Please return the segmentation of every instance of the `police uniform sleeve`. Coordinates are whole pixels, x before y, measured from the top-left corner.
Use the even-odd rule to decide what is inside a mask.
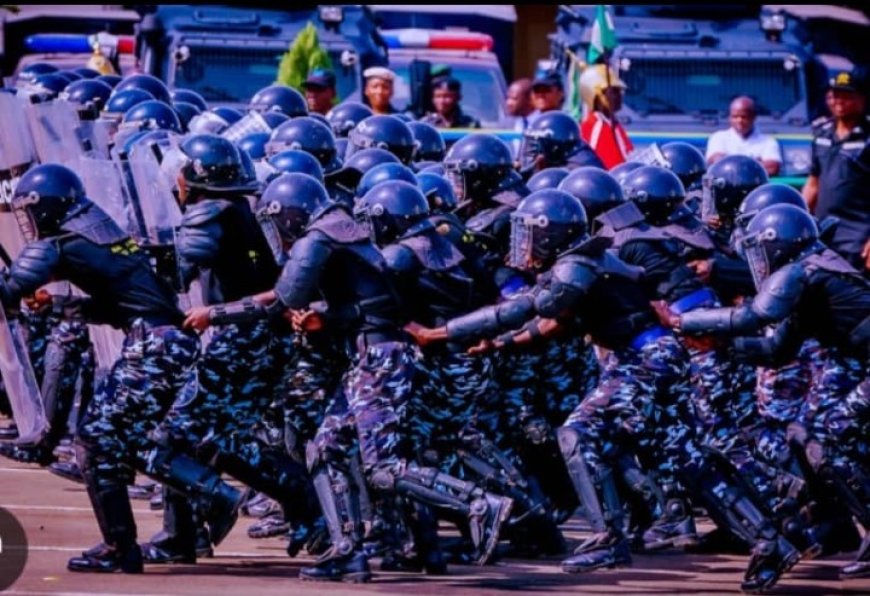
[[[782,366],[796,357],[802,344],[802,339],[796,322],[792,317],[788,317],[772,328],[768,334],[763,337],[737,337],[732,342],[732,354],[736,359],[747,362],[757,366],[776,367]]]
[[[332,251],[329,241],[325,236],[315,232],[307,234],[295,242],[291,250],[289,258],[282,271],[275,289],[278,299],[285,307],[293,309],[303,309],[318,298],[318,292],[319,280],[325,264]]]
[[[798,264],[790,264],[775,272],[767,279],[758,293],[751,302],[736,308],[701,309],[683,314],[680,318],[681,331],[685,334],[694,335],[714,334],[733,335],[745,335],[757,333],[766,325],[782,321],[792,313],[803,291],[805,278],[803,268]]]
[[[60,253],[55,243],[48,240],[42,240],[26,245],[8,271],[2,274],[0,285],[0,297],[5,307],[16,308],[22,297],[31,294],[50,281],[60,262]]]

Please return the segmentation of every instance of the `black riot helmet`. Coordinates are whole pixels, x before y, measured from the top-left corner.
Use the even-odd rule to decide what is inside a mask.
[[[286,150],[273,155],[266,160],[276,171],[276,175],[283,173],[302,173],[313,177],[323,184],[324,178],[324,173],[319,161],[312,154],[299,150]]]
[[[633,171],[645,165],[635,161],[627,161],[611,168],[608,172],[621,186],[624,182],[625,178]]]
[[[62,224],[71,217],[80,212],[89,205],[82,182],[76,173],[64,166],[57,164],[43,164],[30,169],[20,178],[12,199],[12,208],[25,239],[29,242],[57,234]]]
[[[107,101],[101,117],[119,122],[127,112],[133,107],[141,103],[154,99],[154,96],[145,90],[134,88],[131,88],[120,91],[114,91]]]
[[[802,209],[806,210],[806,205],[801,194],[791,186],[774,183],[768,183],[760,186],[751,191],[742,202],[735,218],[735,223],[739,229],[745,230],[752,218],[762,210],[775,204],[790,204]]]
[[[169,130],[182,134],[182,127],[177,112],[167,103],[157,100],[149,100],[137,104],[124,113],[121,128],[141,131],[144,130]]]
[[[86,67],[73,68],[72,71],[79,75],[83,79],[95,79],[102,75],[100,72],[94,69]]]
[[[506,188],[516,175],[513,168],[513,161],[510,150],[506,144],[498,138],[489,134],[470,134],[457,141],[448,151],[443,163],[446,176],[453,186],[458,201],[462,202],[473,199],[480,200],[487,199],[497,192]]]
[[[411,131],[416,142],[416,146],[413,157],[413,162],[441,162],[444,158],[446,154],[446,144],[441,134],[438,129],[427,123],[414,121],[407,124]]]
[[[110,86],[113,90],[123,79],[120,75],[107,74],[109,75],[101,75],[95,79],[104,82]]]
[[[182,127],[185,132],[189,130],[189,124],[193,118],[202,113],[196,105],[182,101],[174,101],[172,105],[173,108],[179,117]]]
[[[257,216],[278,263],[283,263],[288,249],[295,241],[303,235],[307,225],[330,205],[329,197],[323,185],[316,179],[306,174],[293,172],[281,174],[272,180],[259,198],[256,205]]]
[[[399,180],[404,181],[416,186],[417,182],[416,176],[408,167],[398,163],[384,163],[376,166],[367,171],[362,177],[356,189],[356,196],[361,197],[365,195],[376,186],[382,183],[393,180]]]
[[[269,112],[273,111],[282,113],[291,118],[308,115],[307,103],[304,97],[296,90],[290,87],[282,85],[271,85],[260,90],[253,96],[249,104],[248,109],[260,112]]]
[[[23,68],[18,74],[16,80],[16,87],[21,87],[32,84],[38,76],[55,73],[59,70],[57,67],[52,64],[45,62],[35,62]]]
[[[335,138],[331,130],[325,124],[311,117],[296,117],[288,120],[272,131],[266,150],[269,156],[288,149],[293,149],[305,151],[317,158],[327,175],[335,171],[342,165],[336,154]]]
[[[125,77],[119,82],[115,88],[115,92],[119,92],[131,88],[141,89],[150,93],[157,100],[170,104],[172,100],[170,92],[167,86],[158,78],[152,75],[143,73],[137,73]]]
[[[346,101],[335,106],[326,114],[326,118],[329,123],[336,138],[347,138],[351,130],[360,122],[373,114],[370,108],[362,103]]]
[[[345,159],[349,159],[358,151],[370,148],[380,148],[394,154],[403,164],[408,165],[412,163],[416,143],[410,129],[406,123],[392,115],[373,115],[363,120],[347,134],[349,142]]]
[[[667,162],[666,167],[676,174],[680,179],[687,191],[695,190],[700,187],[702,177],[706,171],[706,161],[703,154],[694,146],[686,142],[676,141],[662,145],[661,152]]]
[[[762,210],[752,219],[740,241],[743,253],[749,265],[757,288],[773,273],[783,266],[798,259],[802,256],[819,248],[819,232],[814,219],[806,210],[790,204],[777,204]]]
[[[527,181],[526,186],[530,192],[534,192],[550,188],[555,189],[570,173],[568,169],[563,167],[549,167],[536,173]]]
[[[202,95],[195,91],[183,88],[175,88],[170,93],[173,104],[180,101],[190,103],[198,107],[200,111],[206,111],[209,107]]]
[[[62,99],[77,105],[79,114],[82,119],[87,119],[92,120],[96,118],[105,105],[112,93],[112,88],[104,82],[93,79],[83,79],[69,84],[59,96]]]
[[[758,161],[750,157],[741,155],[729,155],[711,165],[702,179],[703,190],[702,205],[702,218],[708,221],[716,220],[729,226],[732,224],[737,211],[744,198],[754,189],[769,181],[766,171]]]
[[[388,163],[401,164],[398,158],[392,153],[384,149],[374,148],[369,149],[364,149],[354,153],[344,162],[342,169],[336,172],[335,180],[349,192],[353,193],[357,187],[363,175],[373,168],[379,165]]]
[[[633,202],[644,215],[645,219],[653,225],[664,225],[677,207],[681,205],[685,197],[685,189],[676,174],[664,168],[656,166],[644,166],[629,173],[624,182],[623,189],[626,200]]]
[[[559,254],[581,242],[588,237],[588,222],[586,213],[581,202],[569,194],[555,189],[544,189],[531,194],[522,200],[515,211],[511,213],[510,265],[515,268],[525,270],[539,270],[549,266]]]
[[[249,155],[252,160],[260,160],[265,158],[266,154],[265,146],[270,137],[269,133],[263,132],[254,132],[242,137],[236,144]]]
[[[428,172],[421,172],[416,175],[417,179],[417,183],[427,200],[430,210],[432,214],[448,213],[453,211],[458,205],[452,185],[442,176]]]
[[[621,186],[611,174],[596,167],[585,166],[574,170],[558,185],[558,190],[566,192],[579,200],[583,205],[588,218],[593,221],[600,215],[625,202],[623,191]]]
[[[354,209],[355,216],[359,219],[369,221],[377,243],[382,246],[389,244],[408,230],[429,216],[429,205],[419,188],[413,184],[402,180],[393,180],[383,182],[375,186],[359,199]]]
[[[575,119],[565,112],[558,110],[553,110],[544,113],[533,119],[523,133],[523,147],[521,154],[525,166],[530,165],[540,156],[543,160],[545,166],[559,166],[565,164],[568,158],[576,153],[583,144],[579,127]]]
[[[23,92],[38,98],[43,101],[48,101],[55,98],[68,86],[70,82],[58,73],[51,73],[36,76],[31,83],[27,84],[23,89]]]
[[[191,133],[198,134],[219,134],[223,132],[243,117],[242,113],[232,108],[224,107],[215,107],[202,112],[190,120],[188,124],[188,128]]]
[[[269,127],[273,130],[289,119],[288,116],[280,112],[267,112],[261,114],[263,119]]]
[[[257,188],[256,178],[252,176],[252,167],[247,163],[238,147],[230,141],[216,135],[208,134],[196,134],[187,136],[178,146],[183,160],[179,171],[184,179],[186,186],[202,193],[222,193],[231,194],[251,192]]]

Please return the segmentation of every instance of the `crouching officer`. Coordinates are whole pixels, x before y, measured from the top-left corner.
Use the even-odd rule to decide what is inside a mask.
[[[136,541],[136,526],[127,492],[135,471],[146,468],[136,455],[149,447],[148,434],[155,428],[181,388],[199,353],[197,336],[180,330],[184,315],[177,309],[174,291],[153,273],[146,255],[140,252],[136,244],[98,207],[86,197],[81,181],[71,169],[50,163],[33,168],[21,178],[11,203],[28,244],[0,281],[0,298],[6,306],[16,307],[20,299],[51,280],[69,280],[90,295],[90,302],[84,306],[84,313],[91,321],[123,329],[127,333],[120,357],[98,389],[78,428],[76,445],[91,502],[105,543],[70,559],[68,566],[71,571],[142,573],[142,556]],[[240,492],[221,482],[218,475],[181,456],[168,463],[155,477],[169,486],[192,488],[196,500],[220,534],[225,535],[232,526],[241,498]]]

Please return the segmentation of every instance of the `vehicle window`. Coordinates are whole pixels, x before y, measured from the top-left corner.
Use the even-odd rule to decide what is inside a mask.
[[[496,124],[504,119],[503,108],[505,92],[502,88],[497,74],[490,69],[455,65],[451,67],[452,75],[462,83],[462,91],[463,97],[461,104],[464,111],[485,123]],[[410,76],[407,64],[401,65],[391,64],[391,68],[403,80],[397,81],[394,87],[394,105],[402,109],[410,100]]]
[[[755,99],[759,115],[782,115],[802,100],[798,67],[787,71],[782,60],[713,60],[705,58],[669,59],[636,57],[631,56],[631,69],[620,74],[628,85],[624,101],[628,107],[641,114],[667,115],[704,113],[726,115],[731,101],[738,91]]]
[[[190,58],[177,65],[174,83],[176,87],[188,88],[198,92],[209,102],[222,102],[247,103],[258,90],[274,83],[284,51],[266,48],[201,47],[190,47]],[[344,98],[351,94],[357,87],[356,79],[352,70],[338,68],[336,72],[338,97]],[[334,65],[340,64],[341,51],[330,51],[330,56]]]

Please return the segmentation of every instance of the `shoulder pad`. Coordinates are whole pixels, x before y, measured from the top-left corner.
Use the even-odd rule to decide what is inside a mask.
[[[491,200],[501,205],[516,208],[522,200],[522,195],[514,190],[506,190],[495,194],[491,198]]]
[[[55,268],[60,260],[60,252],[56,243],[50,240],[40,240],[26,245],[12,264],[9,276],[19,287],[36,289],[49,281]]]
[[[76,234],[97,245],[104,246],[118,243],[126,240],[128,236],[111,217],[95,205],[93,205],[82,213],[68,220],[60,226],[63,231]]]
[[[805,264],[807,268],[810,272],[819,269],[834,273],[851,274],[858,275],[860,274],[852,265],[836,252],[828,248],[819,251],[803,258],[801,262]]]
[[[783,319],[792,312],[803,291],[806,280],[806,274],[803,266],[799,263],[792,263],[781,268],[767,278],[751,304],[752,311],[765,321],[775,321]]]
[[[453,244],[437,235],[418,235],[401,240],[400,244],[412,251],[424,268],[435,271],[443,271],[458,266],[464,259],[463,255]]]
[[[224,211],[232,206],[231,201],[221,199],[219,200],[205,200],[190,206],[184,212],[181,225],[185,227],[194,227],[201,226],[215,219]]]
[[[401,244],[393,244],[384,248],[382,252],[388,268],[392,271],[406,273],[413,272],[419,269],[419,263],[415,256],[414,252],[408,247]]]
[[[370,239],[370,234],[367,227],[353,219],[347,212],[342,209],[331,209],[308,226],[308,230],[319,232],[336,242],[344,244],[358,242]]]
[[[590,256],[595,257],[600,255],[613,246],[613,236],[595,235],[588,238],[581,243],[568,249],[562,253],[563,255],[574,254]]]
[[[179,256],[186,260],[201,266],[210,266],[216,257],[220,249],[220,229],[218,225],[210,220],[203,219],[194,225],[185,225],[184,221],[176,236],[176,248]]]
[[[571,255],[557,261],[551,271],[551,278],[553,282],[559,283],[577,288],[585,292],[589,290],[597,279],[599,274],[595,263],[589,259],[576,255]]]
[[[633,202],[626,202],[603,213],[594,220],[601,225],[609,227],[614,231],[618,231],[639,224],[645,220],[644,216]]]
[[[703,227],[695,227],[691,228],[686,226],[681,223],[673,223],[661,228],[662,232],[669,238],[673,238],[693,248],[701,250],[710,251],[714,250],[715,246],[712,240]]]
[[[614,248],[619,248],[633,241],[663,241],[671,239],[662,229],[644,224],[639,226],[623,229],[615,232],[612,237]],[[602,235],[606,235],[606,228],[601,231]]]
[[[501,205],[483,211],[470,218],[466,222],[466,227],[475,232],[482,232],[490,229],[494,225],[495,221],[514,208],[506,205]]]

